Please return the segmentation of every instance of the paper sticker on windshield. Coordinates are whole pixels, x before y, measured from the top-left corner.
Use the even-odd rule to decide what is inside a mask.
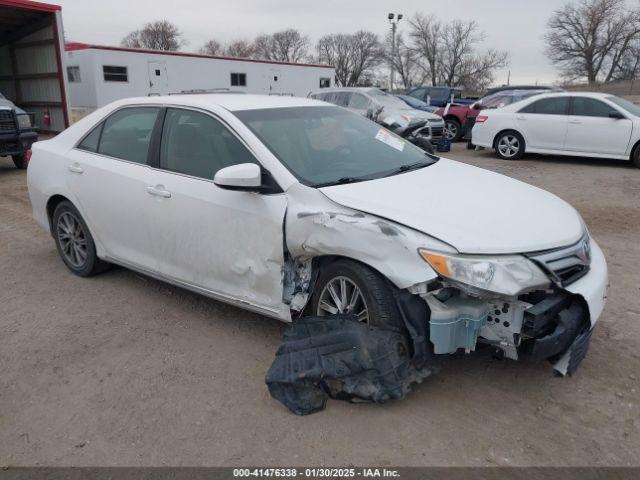
[[[386,131],[381,128],[376,135],[375,138],[380,141],[397,150],[401,152],[404,150],[405,142]]]

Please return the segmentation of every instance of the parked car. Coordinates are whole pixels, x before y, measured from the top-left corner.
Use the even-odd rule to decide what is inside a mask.
[[[450,103],[465,104],[470,104],[475,102],[478,98],[465,98],[461,89],[443,86],[438,86],[434,87],[428,86],[420,86],[409,89],[406,94],[424,101],[429,105],[439,107],[443,107]]]
[[[318,90],[310,93],[309,97],[344,107],[373,120],[413,143],[432,152],[434,148],[442,138],[444,131],[444,122],[441,117],[432,113],[418,110],[410,107],[400,99],[377,88],[352,87],[350,88],[335,88]]]
[[[559,87],[551,86],[527,85],[504,85],[502,86],[490,88],[485,92],[484,96],[488,96],[497,93],[505,91],[518,90],[522,91],[525,90],[550,91],[565,91]]]
[[[433,113],[439,108],[437,107],[428,105],[427,103],[417,98],[407,95],[403,94],[399,94],[395,96],[399,98],[404,102],[412,108],[428,112]]]
[[[498,157],[511,160],[521,158],[525,152],[546,154],[630,160],[640,168],[640,107],[626,100],[608,93],[549,93],[535,96],[496,110],[482,110],[477,117],[472,133],[473,145],[495,149]]]
[[[0,156],[12,156],[13,163],[17,168],[22,169],[26,168],[29,160],[29,150],[37,138],[37,133],[35,128],[33,127],[30,115],[0,94]]]
[[[51,233],[62,260],[72,273],[85,277],[104,271],[111,262],[270,317],[291,321],[306,313],[319,316],[345,313],[373,327],[403,329],[409,318],[435,354],[474,350],[477,344],[491,345],[510,358],[551,358],[559,373],[572,373],[585,355],[590,336],[606,301],[607,269],[604,256],[575,209],[552,194],[504,176],[461,163],[429,155],[388,130],[348,110],[310,99],[248,95],[181,95],[124,99],[97,110],[54,138],[34,144],[27,180],[35,222]]]
[[[457,141],[466,136],[468,131],[467,125],[471,119],[476,117],[481,109],[487,109],[500,108],[514,102],[519,101],[534,95],[545,92],[547,90],[538,90],[526,89],[524,90],[502,90],[498,92],[484,97],[472,104],[451,104],[441,108],[437,109],[435,113],[441,116],[445,119],[445,136],[449,141],[453,142]]]

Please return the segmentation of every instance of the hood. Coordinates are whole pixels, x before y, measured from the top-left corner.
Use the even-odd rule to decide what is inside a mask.
[[[15,110],[16,113],[25,113],[25,111],[14,105],[11,101],[4,98],[0,98],[0,109],[5,110],[11,109]]]
[[[426,122],[433,123],[439,122],[444,124],[444,120],[438,115],[425,111],[411,108],[401,109],[389,109],[385,108],[381,113],[379,119],[384,124],[391,125],[395,123],[404,126],[417,124]],[[402,118],[403,116],[409,118],[408,122]]]
[[[437,163],[421,169],[385,178],[357,183],[325,187],[320,190],[333,201],[344,206],[391,220],[434,237],[451,245],[461,253],[478,254],[500,254],[534,252],[569,245],[578,241],[582,235],[582,221],[574,208],[553,194],[514,179],[482,169],[446,159],[441,159]]]

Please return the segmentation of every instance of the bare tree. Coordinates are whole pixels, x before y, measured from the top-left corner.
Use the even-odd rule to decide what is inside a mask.
[[[261,59],[289,62],[299,62],[305,59],[308,55],[308,50],[310,41],[308,36],[301,34],[297,29],[289,29],[271,34],[263,34],[258,36],[253,43],[254,51],[254,56]]]
[[[215,56],[224,55],[225,51],[224,46],[218,41],[214,39],[211,39],[202,46],[199,51],[200,53],[206,55]]]
[[[166,20],[158,20],[144,25],[142,29],[131,32],[120,41],[122,46],[133,48],[143,48],[155,50],[176,51],[185,44],[180,31],[175,25]]]
[[[228,44],[225,52],[228,56],[240,58],[250,58],[254,56],[255,52],[252,44],[249,40],[243,39],[237,39]]]
[[[484,34],[480,31],[476,22],[470,21],[453,20],[445,24],[435,18],[417,14],[409,22],[411,30],[409,36],[411,40],[410,47],[414,54],[414,59],[432,85],[461,86],[474,91],[481,91],[493,82],[496,70],[505,67],[509,61],[509,56],[507,52],[490,49],[483,52],[478,51],[478,46],[484,39]]]
[[[621,67],[621,62],[629,53],[635,42],[640,36],[640,10],[637,6],[632,11],[627,6],[625,0],[581,0],[578,4],[568,3],[554,13],[548,23],[548,30],[545,37],[548,55],[569,81],[584,78],[591,84],[599,80],[609,81],[615,78]]]
[[[373,32],[359,31],[353,34],[330,34],[320,38],[317,44],[318,61],[332,65],[336,71],[336,82],[341,86],[353,86],[368,83],[374,78],[373,69],[381,63],[384,58],[384,53],[378,38]]]
[[[484,34],[480,32],[475,21],[465,22],[458,20],[453,20],[443,28],[442,40],[443,54],[440,59],[440,67],[441,83],[450,86],[462,86],[468,89],[476,91],[484,90],[494,79],[495,71],[508,65],[510,56],[507,52],[490,49],[481,53],[476,51],[476,45],[484,40]]]
[[[407,45],[402,34],[397,35],[395,52],[392,51],[391,34],[388,34],[385,43],[384,55],[386,63],[393,67],[395,71],[399,76],[403,86],[406,89],[413,85],[422,83],[424,79],[424,73],[418,64],[417,56],[414,50]]]
[[[411,48],[413,51],[417,62],[433,86],[439,83],[439,76],[440,62],[442,55],[442,41],[441,32],[443,27],[441,22],[433,17],[417,14],[409,21],[410,29]]]

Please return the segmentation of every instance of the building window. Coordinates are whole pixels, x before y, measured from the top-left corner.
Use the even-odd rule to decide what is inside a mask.
[[[103,66],[104,81],[113,82],[128,82],[128,78],[127,67],[117,66]]]
[[[320,78],[320,82],[319,84],[320,88],[330,88],[331,86],[331,79],[329,78]]]
[[[246,74],[244,73],[231,73],[231,86],[242,86],[242,87],[246,86]]]
[[[68,66],[67,68],[67,72],[68,82],[75,83],[81,82],[80,71],[79,66]]]

